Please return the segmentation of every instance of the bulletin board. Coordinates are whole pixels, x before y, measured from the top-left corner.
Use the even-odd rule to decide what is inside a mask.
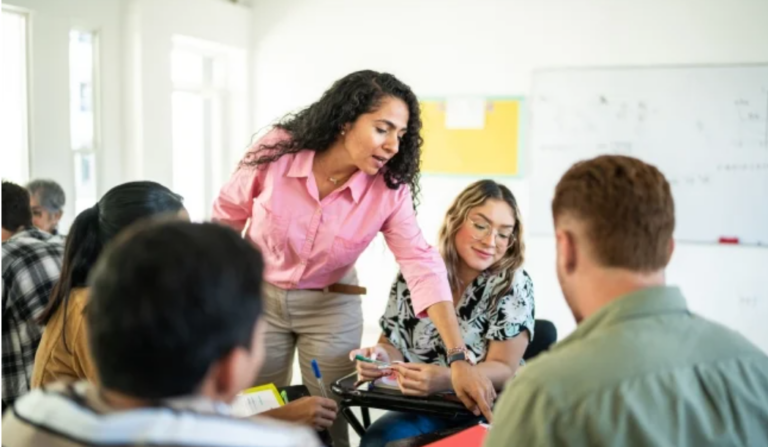
[[[434,174],[497,175],[513,176],[519,175],[520,121],[523,100],[519,98],[503,98],[499,99],[486,99],[485,104],[485,118],[482,128],[451,128],[446,125],[446,99],[421,100],[421,114],[423,125],[422,172]]]

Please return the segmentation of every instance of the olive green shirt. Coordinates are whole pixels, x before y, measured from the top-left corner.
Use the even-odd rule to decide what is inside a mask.
[[[508,385],[495,409],[493,424],[485,443],[486,447],[569,445],[576,446],[768,446],[768,356],[736,332],[692,314],[688,311],[685,300],[678,288],[658,287],[635,292],[615,300],[581,323],[573,334],[528,364]]]

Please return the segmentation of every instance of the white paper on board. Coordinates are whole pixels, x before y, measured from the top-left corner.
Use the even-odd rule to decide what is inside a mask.
[[[486,99],[482,97],[463,97],[459,98],[451,98],[446,101],[446,106],[445,127],[448,129],[481,129],[485,128]]]

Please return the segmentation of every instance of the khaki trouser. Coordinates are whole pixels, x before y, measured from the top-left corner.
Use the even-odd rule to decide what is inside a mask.
[[[278,387],[290,385],[294,354],[297,347],[303,384],[308,387],[312,395],[321,395],[319,386],[311,368],[311,360],[316,359],[320,368],[328,396],[339,402],[338,398],[330,391],[330,385],[338,379],[353,372],[356,368],[349,358],[349,352],[360,347],[363,328],[363,320],[360,296],[301,290],[284,290],[268,283],[264,286],[265,318],[268,323],[266,338],[266,358],[256,384],[274,383]],[[349,447],[348,429],[345,419],[340,413],[330,430],[335,447]],[[357,284],[356,273],[354,269],[338,282],[345,284]]]

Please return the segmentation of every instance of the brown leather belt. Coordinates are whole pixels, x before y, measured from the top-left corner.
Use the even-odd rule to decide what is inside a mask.
[[[336,283],[321,289],[304,289],[306,290],[322,292],[327,293],[332,293],[354,295],[365,295],[367,292],[367,288],[355,285],[342,284]]]

